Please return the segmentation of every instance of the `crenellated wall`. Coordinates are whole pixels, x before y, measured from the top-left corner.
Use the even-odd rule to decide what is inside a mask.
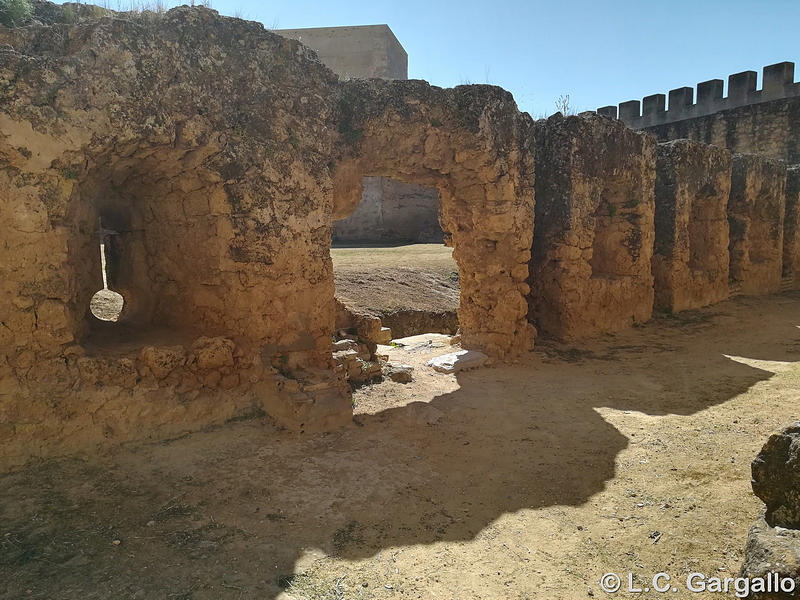
[[[717,79],[698,84],[696,100],[693,88],[685,87],[669,91],[669,108],[664,94],[654,94],[640,101],[634,100],[598,109],[598,113],[620,119],[630,127],[650,132],[662,142],[679,139],[689,139],[726,148],[733,152],[759,154],[783,160],[791,164],[800,163],[800,83],[794,82],[794,63],[785,62],[764,67],[762,89],[756,90],[757,72],[749,71],[731,75],[728,80],[728,96],[722,97],[723,80]]]
[[[683,87],[670,90],[668,96],[662,93],[655,94],[645,97],[642,101],[632,100],[621,103],[617,106],[608,106],[597,109],[598,114],[620,119],[632,128],[640,129],[708,115],[725,110],[782,99],[800,97],[800,82],[794,82],[794,62],[783,62],[763,67],[762,89],[756,89],[757,79],[757,71],[746,71],[728,76],[728,95],[723,98],[723,89],[724,83],[722,79],[713,79],[697,84],[697,98],[694,97],[694,87]]]

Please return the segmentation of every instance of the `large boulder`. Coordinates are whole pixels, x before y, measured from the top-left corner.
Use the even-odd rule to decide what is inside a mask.
[[[768,600],[797,599],[800,588],[800,530],[771,527],[762,515],[750,529],[745,550],[745,558],[739,576],[750,580],[751,592],[746,597],[755,600]],[[764,580],[763,591],[759,590],[760,580]],[[788,580],[794,580],[793,586]]]
[[[795,529],[800,529],[800,422],[796,422],[770,437],[751,465],[753,492],[766,504],[766,522],[773,526]]]

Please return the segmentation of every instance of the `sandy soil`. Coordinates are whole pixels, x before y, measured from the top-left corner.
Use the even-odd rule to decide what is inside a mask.
[[[664,570],[681,588],[669,598],[719,598],[725,595],[688,593],[680,582],[691,570],[716,577],[737,573],[747,531],[762,507],[749,488],[749,463],[770,432],[797,418],[800,374],[800,292],[764,298],[739,298],[704,310],[657,319],[642,327],[572,347],[542,343],[520,362],[451,376],[432,373],[422,362],[451,348],[391,349],[392,359],[415,364],[415,381],[407,385],[388,382],[360,389],[356,395],[356,424],[330,434],[300,437],[276,430],[266,419],[238,422],[171,441],[122,448],[110,454],[50,462],[0,478],[0,598],[150,598],[215,599],[324,598],[561,599],[606,597],[597,584],[603,572],[634,573],[639,583]]]
[[[408,245],[384,247],[351,246],[345,247],[335,247],[330,251],[333,261],[337,298],[352,308],[378,315],[396,310],[453,311],[457,308],[459,299],[458,268],[452,256],[452,249],[440,244],[414,244]]]

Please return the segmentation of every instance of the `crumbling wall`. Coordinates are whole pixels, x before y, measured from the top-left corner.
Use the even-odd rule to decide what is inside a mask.
[[[765,503],[765,510],[757,519],[749,531],[739,576],[747,578],[752,582],[768,580],[771,585],[759,589],[754,585],[747,597],[756,600],[789,600],[797,597],[797,587],[800,583],[800,487],[800,468],[797,457],[800,446],[800,423],[796,422],[771,435],[751,464],[751,483],[754,494]]]
[[[731,177],[731,155],[727,150],[686,140],[659,144],[656,168],[655,193],[655,240],[652,264],[656,309],[671,312],[700,307],[722,301],[728,297],[729,261],[728,247],[729,243],[727,208]]]
[[[787,169],[786,190],[786,201],[784,223],[783,256],[783,277],[792,280],[795,286],[800,286],[800,165],[792,165]]]
[[[331,223],[356,207],[363,175],[391,176],[440,189],[444,216],[462,273],[462,325],[465,342],[501,358],[530,349],[534,333],[525,320],[526,277],[533,226],[533,160],[529,120],[518,112],[509,93],[485,85],[442,90],[417,81],[342,83],[300,43],[266,32],[259,24],[221,17],[206,8],[180,7],[161,15],[130,15],[36,2],[40,23],[0,32],[0,282],[0,469],[40,457],[132,439],[157,438],[263,410],[283,426],[302,431],[333,428],[352,419],[351,391],[333,361],[334,283],[330,253]],[[125,296],[125,308],[117,323],[100,322],[88,312],[91,296],[102,287],[98,232],[102,227],[108,252],[109,287]],[[355,172],[353,187],[342,187]]]
[[[329,253],[331,212],[329,163],[336,136],[332,95],[337,79],[298,43],[265,32],[259,24],[221,18],[208,9],[182,7],[159,17],[110,16],[70,25],[57,22],[59,8],[46,5],[55,16],[53,25],[0,30],[0,218],[4,240],[0,262],[0,393],[2,466],[94,444],[165,435],[264,409],[298,429],[328,428],[351,419],[348,386],[332,371],[333,279]],[[118,324],[99,323],[89,313],[89,299],[102,285],[97,231],[100,224],[118,233],[109,237],[109,287],[123,294],[127,304]],[[203,350],[206,339],[220,340],[211,358]]]
[[[591,114],[564,117],[559,113],[548,119],[536,121],[536,232],[532,246],[530,310],[529,315],[539,330],[560,338],[573,338],[617,330],[651,318],[653,304],[653,282],[651,264],[654,236],[654,192],[656,145],[655,138],[629,129],[621,122]]]
[[[736,291],[746,294],[766,294],[778,291],[781,285],[783,254],[783,237],[786,184],[786,165],[781,161],[755,155],[733,154],[731,188],[727,210],[729,223],[730,281]]]
[[[342,84],[339,129],[346,145],[334,179],[335,218],[343,218],[353,211],[361,198],[363,176],[381,176],[438,188],[441,205],[441,221],[458,267],[461,292],[458,314],[463,344],[501,358],[516,355],[532,346],[534,330],[526,320],[527,277],[533,226],[533,140],[531,123],[527,115],[519,113],[509,92],[490,86],[459,86],[453,89],[436,88],[419,81],[370,81],[348,81]]]

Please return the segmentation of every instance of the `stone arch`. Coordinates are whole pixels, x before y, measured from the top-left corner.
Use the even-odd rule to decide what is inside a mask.
[[[333,219],[345,218],[356,208],[361,196],[361,183],[363,176],[384,176],[439,189],[442,225],[459,268],[461,296],[458,314],[465,347],[480,349],[497,358],[511,357],[532,347],[534,330],[527,320],[528,268],[533,230],[533,161],[531,123],[528,116],[519,112],[510,94],[493,86],[461,86],[451,89],[436,88],[419,81],[344,81],[339,102],[339,130],[342,140],[341,157],[333,176]]]

